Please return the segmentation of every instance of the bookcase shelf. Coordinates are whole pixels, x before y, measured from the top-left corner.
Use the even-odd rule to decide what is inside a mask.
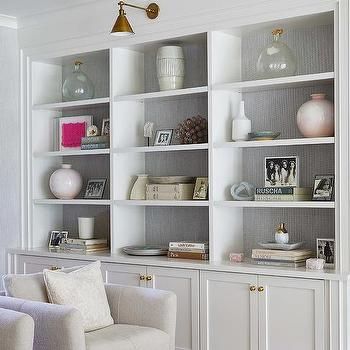
[[[114,204],[121,206],[150,206],[159,207],[163,206],[170,207],[208,207],[209,205],[209,201],[203,200],[188,200],[178,201],[172,200],[174,201],[158,200],[117,200],[113,202],[116,203]]]
[[[75,101],[63,102],[40,104],[33,105],[33,110],[50,110],[63,111],[67,109],[73,110],[76,109],[80,109],[86,107],[95,107],[100,106],[107,105],[111,102],[109,97],[105,97],[103,98],[96,98],[92,99]]]
[[[317,145],[326,144],[334,144],[336,138],[332,137],[320,137],[316,138],[307,138],[285,139],[280,139],[260,141],[242,141],[230,142],[218,143],[214,144],[214,148],[243,148],[266,147],[289,146]]]
[[[235,92],[253,92],[265,90],[280,89],[298,87],[304,87],[318,85],[332,84],[334,80],[334,72],[324,72],[326,73],[321,73],[302,75],[284,77],[280,78],[266,79],[246,81],[235,82],[231,83],[219,84],[213,86],[213,90],[227,90]]]
[[[119,153],[142,153],[163,152],[184,151],[203,150],[207,150],[208,148],[208,143],[203,143],[199,144],[177,145],[162,146],[158,146],[132,147],[118,148],[113,150],[114,152]]]
[[[37,158],[48,157],[53,157],[74,156],[78,156],[99,155],[107,155],[111,153],[110,149],[96,149],[94,150],[82,150],[62,151],[41,152],[36,152],[32,155]]]
[[[34,202],[35,205],[94,205],[107,206],[111,204],[111,200],[99,200],[79,199],[66,200],[56,199],[35,199]]]
[[[142,101],[155,99],[159,100],[171,98],[184,97],[191,95],[205,94],[209,91],[207,86],[199,86],[201,87],[186,88],[182,89],[162,91],[145,93],[126,95],[121,95],[114,98],[115,102],[124,101]]]
[[[214,205],[218,207],[245,208],[304,208],[335,209],[335,203],[331,201],[327,202],[327,201],[323,202],[319,201],[215,201]]]

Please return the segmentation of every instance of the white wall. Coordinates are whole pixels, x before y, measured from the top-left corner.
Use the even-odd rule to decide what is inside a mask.
[[[5,257],[5,249],[11,247],[18,247],[20,234],[20,121],[18,109],[19,93],[19,60],[17,34],[16,29],[8,28],[0,26],[0,277],[5,271],[6,264]]]

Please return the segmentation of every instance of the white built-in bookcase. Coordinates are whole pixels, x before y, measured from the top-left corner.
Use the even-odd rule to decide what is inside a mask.
[[[311,187],[315,174],[334,174],[339,181],[337,152],[338,132],[337,72],[334,32],[335,13],[323,13],[197,34],[168,40],[81,54],[67,57],[31,61],[31,104],[29,116],[29,178],[28,211],[29,233],[28,248],[46,246],[49,231],[55,229],[68,229],[73,235],[77,233],[77,217],[94,215],[97,219],[96,232],[102,237],[108,237],[112,253],[119,253],[123,246],[135,244],[166,244],[172,240],[209,240],[211,261],[227,260],[230,251],[249,253],[258,242],[271,239],[278,222],[286,222],[292,240],[304,240],[307,246],[315,250],[317,237],[339,239],[339,228],[336,223],[339,203],[337,193],[333,202],[237,202],[232,200],[229,189],[233,184],[244,180],[263,187],[264,156],[300,156],[300,187]],[[171,175],[209,176],[209,201],[132,201],[128,199],[135,175],[142,173],[161,176]],[[111,116],[111,149],[105,150],[61,152],[53,150],[52,119],[58,116],[93,114],[95,124],[101,127],[102,119]],[[104,200],[84,200],[82,192],[78,199],[65,201],[54,199],[48,187],[49,175],[64,162],[70,164],[83,175],[84,183],[91,177],[108,177],[108,183]],[[296,128],[296,112],[313,92],[325,92],[336,105],[336,132],[334,138],[303,138]],[[146,121],[154,121],[156,129],[173,128],[184,119],[199,114],[208,118],[209,140],[207,144],[185,145],[174,144],[166,147],[146,147],[142,127]],[[263,80],[257,80],[255,64],[261,50],[271,39],[271,29],[281,27],[286,31],[282,38],[296,54],[298,65],[296,76]],[[185,88],[181,90],[159,92],[156,73],[156,51],[164,44],[180,44],[184,49],[186,64]],[[84,63],[82,68],[95,84],[96,98],[87,101],[63,102],[61,94],[62,83],[77,58]],[[270,130],[281,131],[281,138],[271,141],[231,142],[231,123],[241,100],[245,100],[247,117],[252,120],[253,130]]]

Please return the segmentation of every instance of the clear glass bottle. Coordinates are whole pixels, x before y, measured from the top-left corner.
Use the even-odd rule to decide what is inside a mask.
[[[261,79],[275,78],[279,77],[288,76],[294,75],[296,71],[297,67],[296,59],[294,54],[288,46],[280,40],[283,33],[283,29],[274,29],[272,32],[273,38],[273,42],[263,49],[258,59],[257,64],[257,71]]]
[[[71,74],[65,79],[62,90],[63,96],[64,101],[70,101],[79,100],[90,99],[94,97],[94,88],[93,84],[86,74],[82,72],[81,68],[82,62],[76,61],[74,64],[74,68]]]

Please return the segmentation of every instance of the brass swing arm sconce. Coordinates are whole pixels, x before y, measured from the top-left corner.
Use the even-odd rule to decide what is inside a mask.
[[[154,19],[158,17],[160,9],[156,3],[152,3],[146,8],[139,6],[127,3],[123,1],[118,1],[119,10],[119,14],[111,32],[111,35],[120,36],[126,36],[134,34],[134,32],[127,18],[126,19],[126,14],[124,10],[123,6],[144,10],[149,19]]]

